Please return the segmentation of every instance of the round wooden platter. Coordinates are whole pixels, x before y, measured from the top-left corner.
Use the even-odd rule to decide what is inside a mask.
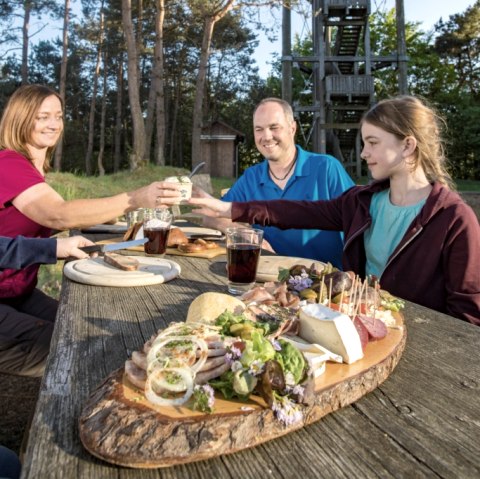
[[[248,448],[281,436],[318,420],[327,414],[354,402],[374,389],[388,377],[399,361],[406,342],[406,329],[401,315],[396,315],[396,328],[390,328],[385,339],[367,344],[363,359],[351,364],[327,363],[326,372],[316,379],[314,401],[308,406],[303,406],[303,421],[287,427],[275,418],[272,410],[267,408],[263,400],[257,396],[247,402],[223,400],[217,395],[214,414],[197,413],[188,407],[156,407],[147,402],[142,393],[125,378],[123,368],[112,373],[92,394],[85,405],[79,420],[80,438],[85,448],[93,455],[113,464],[136,468],[158,468],[202,460]]]

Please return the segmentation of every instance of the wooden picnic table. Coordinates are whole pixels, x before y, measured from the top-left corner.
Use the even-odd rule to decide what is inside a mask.
[[[376,389],[353,404],[328,415],[315,424],[248,450],[207,460],[161,469],[131,469],[115,466],[95,458],[84,449],[79,437],[78,418],[89,395],[110,373],[123,365],[126,358],[155,332],[172,321],[184,320],[190,302],[201,293],[211,291],[226,292],[225,262],[196,258],[171,256],[182,268],[181,276],[165,284],[141,287],[102,287],[80,284],[64,278],[57,322],[48,363],[31,428],[22,473],[23,478],[209,478],[303,478],[440,477],[471,478],[480,476],[480,362],[478,358],[480,342],[480,328],[443,314],[410,303],[406,304],[404,315],[408,333],[406,348],[399,364],[387,380]]]

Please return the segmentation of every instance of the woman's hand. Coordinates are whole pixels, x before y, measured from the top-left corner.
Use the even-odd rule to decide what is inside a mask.
[[[57,242],[57,258],[62,258],[73,257],[81,259],[89,258],[90,255],[79,249],[81,247],[94,245],[95,243],[81,236],[71,236],[73,237],[61,238],[56,238]]]
[[[134,209],[145,207],[151,208],[168,207],[178,203],[181,198],[180,187],[180,183],[175,183],[162,181],[160,182],[155,182],[145,187],[140,188],[127,194],[130,196],[130,202],[134,207]]]
[[[193,213],[197,213],[206,216],[218,218],[226,218],[231,219],[231,214],[232,202],[225,202],[211,197],[209,198],[202,198],[192,197],[188,203],[195,206],[201,207],[193,210]]]

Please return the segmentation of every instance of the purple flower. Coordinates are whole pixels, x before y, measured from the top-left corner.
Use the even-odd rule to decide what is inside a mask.
[[[226,362],[231,365],[237,360],[241,357],[242,353],[239,348],[236,347],[232,345],[228,349],[227,347],[227,352],[225,355]]]
[[[290,277],[288,281],[289,285],[296,291],[301,291],[307,288],[310,288],[313,283],[313,280],[309,278],[309,277],[305,270],[302,270],[302,274],[301,275],[291,276]]]
[[[280,345],[279,341],[278,341],[274,338],[270,338],[270,341],[273,347],[276,351],[281,351],[282,349],[281,345]]]
[[[215,401],[214,392],[213,388],[207,384],[203,385],[199,385],[195,386],[193,394],[194,400],[193,409],[198,410],[202,412],[212,413]]]
[[[272,406],[272,410],[274,411],[276,418],[287,426],[291,425],[303,420],[303,414],[298,405],[296,404],[286,396],[275,396]]]
[[[262,373],[264,366],[264,362],[263,362],[260,360],[254,360],[250,365],[248,372],[253,376],[256,376]]]

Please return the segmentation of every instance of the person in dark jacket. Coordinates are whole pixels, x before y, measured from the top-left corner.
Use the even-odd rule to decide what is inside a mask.
[[[36,319],[27,314],[19,313],[10,314],[15,309],[5,305],[0,311],[0,372],[26,376],[42,376],[49,351],[49,346],[54,324],[54,318],[50,321]],[[60,258],[71,257],[86,258],[90,256],[78,248],[95,244],[80,235],[67,238],[27,238],[20,236],[14,238],[6,237],[0,237],[0,271],[4,269],[20,269],[35,264],[53,264]]]
[[[22,236],[18,236],[14,238],[0,236],[0,269],[20,269],[35,264],[55,264],[58,258],[74,257],[80,259],[89,257],[88,254],[78,248],[95,244],[82,236],[74,236],[66,238],[27,238]]]
[[[58,258],[65,258],[70,256],[80,258],[85,258],[89,256],[78,248],[94,244],[87,239],[80,236],[75,236],[67,238],[26,238],[22,236],[15,237],[17,238],[0,237],[0,270],[5,268],[20,269],[33,264],[54,264]],[[0,445],[0,477],[12,479],[20,477],[21,465],[17,455],[12,450]],[[0,326],[0,345],[2,340],[2,332]],[[0,352],[0,364],[2,364],[1,354]]]
[[[441,138],[441,120],[433,109],[417,98],[410,96],[401,96],[379,102],[364,115],[361,124],[361,132],[364,146],[361,155],[366,162],[374,181],[370,185],[353,187],[337,199],[326,201],[253,201],[246,203],[228,203],[208,198],[192,198],[191,203],[201,207],[197,212],[210,216],[226,217],[236,221],[272,225],[282,228],[317,228],[345,232],[345,242],[342,260],[344,270],[351,270],[363,277],[375,275],[383,288],[402,298],[480,325],[480,227],[474,212],[451,187],[451,179],[445,167],[445,159]]]

